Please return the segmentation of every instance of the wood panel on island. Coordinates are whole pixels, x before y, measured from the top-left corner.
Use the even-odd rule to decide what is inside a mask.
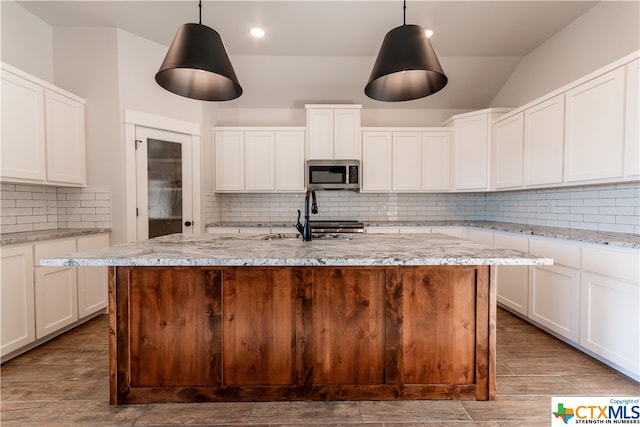
[[[489,281],[489,266],[474,266],[216,267],[110,267],[110,274],[110,332],[111,358],[110,362],[111,404],[167,402],[332,400],[456,399],[493,400],[495,395],[495,291]]]

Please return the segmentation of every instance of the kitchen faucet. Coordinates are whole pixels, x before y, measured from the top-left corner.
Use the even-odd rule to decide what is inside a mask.
[[[314,190],[308,189],[305,195],[304,222],[304,227],[300,222],[301,211],[298,208],[298,217],[296,227],[299,233],[301,234],[303,241],[312,241],[312,236],[310,224],[309,203],[311,197],[312,202],[311,205],[311,213],[316,214],[318,213],[318,210],[315,192]]]

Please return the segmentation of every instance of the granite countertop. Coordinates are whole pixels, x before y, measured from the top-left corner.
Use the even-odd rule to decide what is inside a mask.
[[[285,236],[271,240],[264,240],[265,236],[217,235],[206,234],[196,235],[174,234],[140,242],[114,246],[64,257],[42,260],[41,265],[48,266],[303,266],[438,265],[549,265],[553,263],[552,259],[539,257],[515,250],[497,248],[441,234],[358,235],[349,240],[339,237],[317,239],[310,242],[303,242],[293,234],[271,236]]]
[[[366,227],[425,227],[456,226],[482,228],[497,231],[511,232],[534,236],[560,239],[597,244],[633,248],[640,248],[640,235],[636,234],[596,231],[575,229],[503,222],[487,221],[442,220],[434,221],[394,221],[364,222]],[[293,223],[248,223],[217,223],[207,224],[207,227],[293,227]]]
[[[10,233],[6,233],[0,234],[0,244],[3,245],[25,243],[30,243],[39,241],[77,237],[87,235],[110,232],[112,230],[105,228],[89,229],[55,229],[34,231]]]

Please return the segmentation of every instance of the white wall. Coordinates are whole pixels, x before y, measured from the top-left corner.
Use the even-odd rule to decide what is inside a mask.
[[[85,117],[87,152],[87,185],[108,185],[111,191],[112,244],[124,242],[125,182],[125,162],[123,138],[121,126],[118,89],[119,83],[118,79],[117,30],[113,28],[99,28],[55,27],[54,32],[54,73],[56,84],[86,99],[85,110]]]
[[[524,57],[513,73],[493,100],[490,106],[521,106],[537,98],[612,62],[628,54],[640,49],[640,1],[602,1]]]
[[[186,98],[167,91],[158,85],[154,78],[167,51],[168,47],[121,30],[117,30],[119,92],[121,113],[124,114],[124,109],[129,109],[165,117],[198,123],[202,122],[202,101]]]
[[[0,57],[2,61],[53,84],[53,54],[52,27],[22,7],[12,0],[1,0],[0,5],[0,34],[1,42]]]

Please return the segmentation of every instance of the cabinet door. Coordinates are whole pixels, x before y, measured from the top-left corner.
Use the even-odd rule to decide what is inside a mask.
[[[628,177],[640,175],[640,76],[640,58],[628,64],[626,68],[626,115],[625,138],[625,154],[624,175]]]
[[[620,178],[623,174],[623,165],[625,90],[625,68],[621,67],[570,90],[566,94],[565,151],[565,181],[570,182]]]
[[[584,271],[582,275],[581,302],[581,321],[580,344],[586,348],[622,367],[629,370],[636,376],[640,375],[640,286]]]
[[[77,275],[74,267],[40,267],[35,269],[35,298],[36,338],[41,338],[54,332],[78,320],[77,291]]]
[[[84,185],[86,181],[85,134],[85,119],[84,104],[47,89],[45,92],[47,180],[56,183],[76,185]]]
[[[275,162],[274,132],[250,131],[245,132],[245,133],[245,190],[250,191],[273,191],[275,188],[275,174],[274,170]]]
[[[489,122],[487,114],[478,114],[480,115],[458,119],[454,121],[454,190],[488,190],[488,172],[489,152],[488,129]]]
[[[580,271],[575,269],[555,265],[553,266],[530,266],[528,313],[529,318],[554,332],[575,342],[579,341],[579,327],[580,319],[579,315],[580,297]]]
[[[33,273],[33,252],[31,244],[26,246],[6,246],[2,248],[0,263],[1,278],[0,287],[0,318],[1,322],[0,353],[3,356],[28,344],[35,341],[34,288]]]
[[[395,191],[407,191],[418,192],[421,187],[421,151],[422,147],[421,132],[394,132],[392,138],[392,189]]]
[[[361,192],[385,192],[391,190],[392,172],[392,132],[363,132],[363,146],[362,173],[363,179]]]
[[[494,158],[495,189],[514,188],[522,187],[523,182],[523,162],[524,140],[524,122],[523,113],[520,113],[501,121],[495,123]]]
[[[496,266],[497,302],[525,316],[527,315],[528,309],[528,266],[507,265]],[[495,247],[499,247],[527,252],[529,251],[528,239],[499,233],[495,233],[494,238]]]
[[[277,191],[284,191],[301,192],[305,191],[304,172],[304,141],[305,135],[304,131],[277,131],[275,134],[275,187]]]
[[[333,109],[311,109],[307,110],[307,155],[308,159],[334,159],[333,146],[334,142],[334,132]]]
[[[78,318],[83,318],[98,311],[107,307],[108,275],[108,271],[107,267],[77,267]],[[83,251],[103,248],[109,246],[109,234],[101,234],[101,235],[81,237],[77,239],[77,251]]]
[[[422,163],[421,170],[422,178],[421,189],[424,191],[437,191],[439,192],[451,190],[451,158],[452,144],[450,132],[434,131],[422,133]]]
[[[360,149],[361,145],[360,128],[360,109],[335,109],[333,113],[334,130],[333,149],[334,152],[333,157],[336,159],[346,159],[348,160],[361,158]]]
[[[70,253],[77,252],[76,239],[61,239],[34,244],[35,309],[36,329],[36,339],[41,338],[62,328],[78,320],[77,285],[77,273],[75,267],[39,267],[40,260],[44,258],[55,257]]]
[[[524,185],[541,185],[562,183],[563,177],[564,141],[564,93],[527,109],[524,113]]]
[[[215,187],[217,191],[244,191],[244,131],[221,131],[215,133],[215,176],[216,180]]]
[[[42,87],[5,70],[2,70],[1,97],[1,161],[1,171],[3,179],[14,179],[36,181],[44,181],[46,177],[45,170],[45,130],[44,107],[44,91]]]

